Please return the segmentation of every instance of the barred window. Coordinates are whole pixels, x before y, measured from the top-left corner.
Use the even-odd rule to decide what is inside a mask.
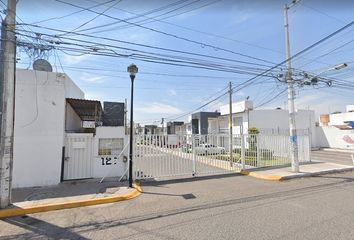
[[[118,155],[123,150],[124,140],[123,138],[100,138],[99,141],[99,147],[98,154],[101,155]]]

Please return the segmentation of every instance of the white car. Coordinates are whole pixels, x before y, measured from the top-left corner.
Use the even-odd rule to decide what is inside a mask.
[[[197,147],[195,147],[195,153],[199,155],[206,155],[219,154],[223,154],[225,153],[225,149],[224,147],[220,147],[210,144],[201,144]]]

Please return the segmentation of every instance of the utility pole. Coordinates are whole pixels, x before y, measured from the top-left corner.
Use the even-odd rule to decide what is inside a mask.
[[[289,34],[288,13],[288,9],[296,4],[298,1],[294,0],[289,7],[286,3],[284,6],[284,22],[285,36],[286,52],[287,72],[286,76],[286,80],[288,87],[288,100],[289,122],[290,139],[291,161],[292,172],[299,172],[298,148],[297,143],[297,138],[295,118],[294,97],[294,91],[292,75],[291,61],[290,48]]]
[[[164,125],[164,118],[161,118],[162,132],[163,135],[165,135],[165,131],[163,130],[165,130]]]
[[[125,135],[129,134],[128,133],[127,124],[127,99],[125,99],[124,110],[124,121],[125,131]]]
[[[230,165],[232,168],[233,158],[233,141],[232,136],[233,138],[232,127],[233,123],[232,122],[232,83],[230,80],[229,85],[229,147],[230,161]]]
[[[13,156],[14,111],[15,101],[15,71],[16,51],[15,34],[13,30],[15,30],[16,4],[16,0],[8,0],[7,7],[6,16],[2,24],[1,35],[2,39],[1,44],[1,56],[0,61],[1,65],[0,74],[0,99],[1,123],[0,132],[1,136],[0,145],[0,208],[4,208],[10,205],[11,201]]]

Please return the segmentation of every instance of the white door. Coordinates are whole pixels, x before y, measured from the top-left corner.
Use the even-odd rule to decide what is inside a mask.
[[[65,153],[64,164],[64,177],[63,175],[64,180],[77,179],[91,178],[93,176],[92,171],[93,147],[93,135],[84,133],[71,133],[66,135]]]

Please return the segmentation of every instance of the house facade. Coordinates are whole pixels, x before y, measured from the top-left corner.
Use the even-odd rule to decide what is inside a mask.
[[[319,125],[316,129],[318,146],[322,148],[333,148],[350,150],[354,150],[354,105],[346,105],[346,112],[339,112],[330,114],[326,114],[320,115]]]
[[[14,142],[13,179],[13,188],[24,187],[53,185],[65,180],[98,177],[123,175],[126,168],[124,161],[126,153],[121,154],[126,143],[123,123],[103,125],[104,112],[99,101],[89,100],[84,99],[84,93],[66,74],[60,73],[17,69],[16,74]]]
[[[268,134],[289,134],[289,113],[287,110],[279,109],[253,109],[253,105],[252,101],[244,101],[242,102],[234,103],[232,110],[232,130],[233,134],[247,134],[249,128],[257,128],[261,133]],[[295,117],[296,125],[298,130],[298,134],[310,134],[313,147],[315,147],[316,143],[315,115],[313,110],[296,110]],[[221,115],[216,118],[209,118],[209,128],[208,132],[212,133],[227,134],[229,133],[229,120],[230,118],[228,104],[220,108]]]

